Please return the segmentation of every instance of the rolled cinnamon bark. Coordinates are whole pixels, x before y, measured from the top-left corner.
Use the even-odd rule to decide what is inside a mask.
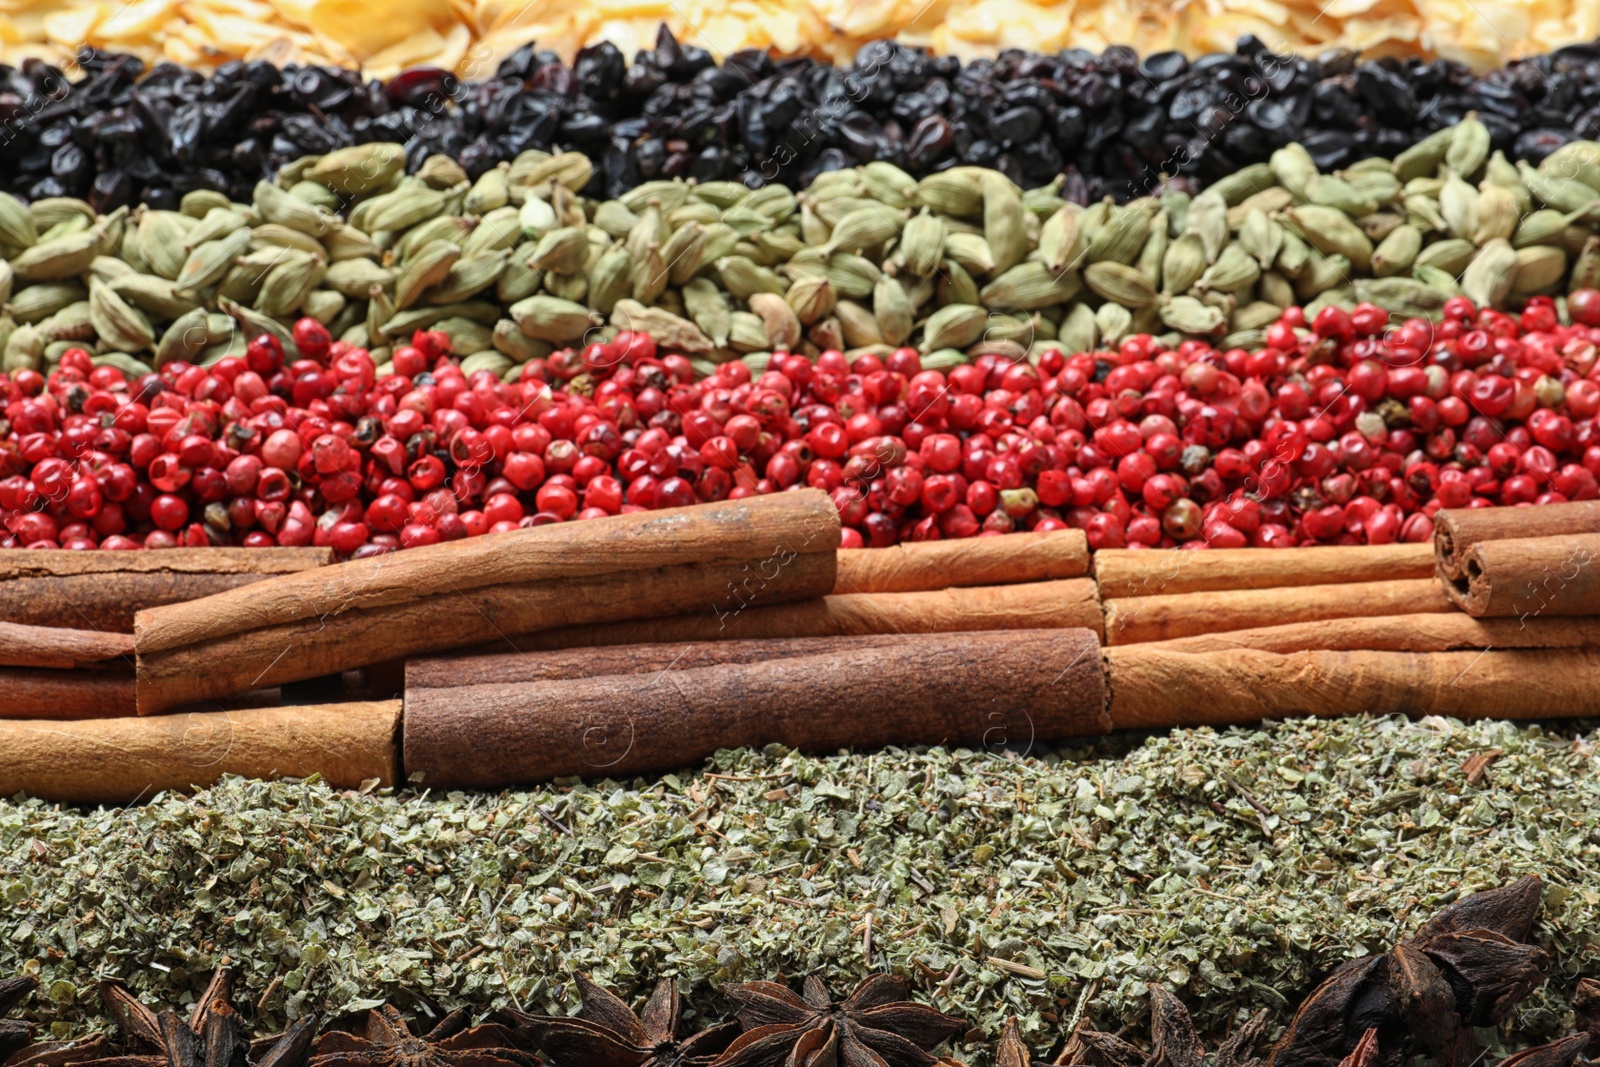
[[[1325,620],[1197,635],[1144,644],[1138,647],[1178,652],[1215,652],[1243,648],[1282,653],[1314,650],[1435,652],[1466,649],[1565,648],[1600,648],[1600,618],[1476,619],[1459,612]]]
[[[67,670],[8,667],[0,669],[0,720],[53,720],[60,721],[136,715],[135,683],[132,670],[102,669]],[[0,765],[9,757],[0,744]]]
[[[146,714],[221,695],[359,668],[370,661],[458,647],[554,627],[686,612],[723,620],[751,607],[819,596],[833,587],[840,520],[830,499],[818,490],[807,490],[712,504],[544,526],[458,541],[328,567],[185,603],[138,613],[135,630],[139,711]]]
[[[1016,533],[999,536],[903,543],[885,548],[845,549],[838,552],[838,576],[834,590],[836,594],[927,591],[955,587],[973,587],[1074,578],[1087,575],[1090,561],[1086,536],[1082,530]]]
[[[1318,622],[1331,619],[1448,612],[1456,610],[1438,581],[1425,579],[1266,589],[1249,589],[1116,599],[1105,601],[1105,629],[1107,645],[1122,645],[1272,625]]]
[[[86,552],[28,549],[0,552],[0,620],[28,625],[131,633],[136,611],[201,598],[278,575],[322,567],[333,561],[331,548],[274,548],[229,548],[171,549],[130,552]]]
[[[1451,599],[1471,616],[1530,619],[1542,616],[1576,616],[1600,614],[1600,532],[1478,541],[1465,552],[1463,577],[1445,584]]]
[[[371,779],[388,786],[399,781],[398,741],[400,701],[387,701],[175,715],[152,718],[133,717],[79,722],[0,721],[0,796],[20,793],[65,803],[124,803],[147,798],[158,792],[209,786],[228,773],[257,778],[321,776],[336,788],[353,788]]]
[[[1094,574],[1104,599],[1240,589],[1281,588],[1345,583],[1429,578],[1434,572],[1434,546],[1425,543],[1372,546],[1322,546],[1275,549],[1102,549],[1094,555]]]
[[[50,668],[63,670],[125,658],[128,668],[132,668],[133,642],[131,636],[121,633],[36,626],[0,622],[0,667],[21,667]]]
[[[822,654],[565,680],[481,684],[437,689],[407,687],[403,748],[407,775],[421,773],[424,785],[439,788],[497,788],[567,776],[621,776],[690,766],[722,748],[773,743],[819,751],[902,743],[1024,748],[1035,738],[1093,735],[1108,730],[1099,644],[1089,630],[910,636],[886,645],[844,647]]]
[[[669,642],[966,632],[994,630],[1084,628],[1100,633],[1104,624],[1093,580],[1082,578],[1014,585],[914,593],[835,595],[789,604],[750,608],[727,616],[688,615],[598,625],[567,627],[491,642],[481,651],[500,652],[515,649],[524,651]]]
[[[1111,718],[1117,729],[1249,723],[1266,718],[1360,714],[1446,715],[1462,718],[1561,718],[1600,715],[1600,650],[1574,649],[1439,652],[1317,651],[1283,654],[1244,649],[1204,653],[1188,653],[1144,646],[1105,649]]]
[[[755,640],[698,641],[528,652],[476,653],[471,650],[414,658],[406,661],[404,685],[407,693],[477,685],[566,680],[588,677],[679,670],[729,663],[747,663],[806,655],[823,655],[844,650],[895,646],[905,639],[897,635],[866,635],[862,636]]]
[[[1519,538],[1536,538],[1569,534],[1600,533],[1600,501],[1583,501],[1557,504],[1467,509],[1444,509],[1435,514],[1435,548],[1439,570],[1450,582],[1464,578],[1466,552],[1478,542]]]

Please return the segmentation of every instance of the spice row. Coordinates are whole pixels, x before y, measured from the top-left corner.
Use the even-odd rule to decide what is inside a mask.
[[[1018,545],[1006,576],[1020,585],[949,589],[938,565],[965,554],[958,542],[907,545],[881,567],[870,550],[837,550],[839,515],[824,493],[807,491],[507,533],[265,578],[221,593],[137,612],[131,683],[118,660],[84,669],[8,668],[0,790],[72,802],[117,801],[213,782],[223,774],[321,776],[337,786],[422,780],[431,788],[499,789],[554,779],[670,771],[726,749],[776,743],[809,751],[925,743],[1000,746],[1137,728],[1234,724],[1301,714],[1418,713],[1461,718],[1595,715],[1600,592],[1587,569],[1600,545],[1593,502],[1537,508],[1510,534],[1471,511],[1440,513],[1450,531],[1437,546],[1250,550],[1268,562],[1257,575],[1225,554],[1145,551],[1152,565],[1112,561],[1113,580],[1129,594],[1101,602],[1093,578],[1064,577],[1089,563],[1082,533],[1068,530],[995,539],[989,557]],[[369,668],[370,696],[386,685],[401,698],[281,708],[272,689]],[[1311,585],[1272,556],[1315,554],[1328,583]],[[72,698],[77,684],[121,686],[121,709]],[[855,581],[923,591],[838,593]],[[1443,573],[1459,550],[1470,583]],[[24,552],[44,572],[56,553]],[[55,647],[94,635],[58,631]],[[88,746],[104,755],[87,767],[78,755]],[[1439,578],[1402,578],[1437,566]]]
[[[412,171],[433,155],[454,159],[474,178],[527,150],[567,148],[587,154],[595,170],[587,195],[618,197],[642,181],[676,177],[803,186],[823,172],[878,158],[898,164],[918,178],[954,164],[994,166],[1021,185],[1043,185],[1065,170],[1070,197],[1084,203],[1109,195],[1124,200],[1155,190],[1169,174],[1184,183],[1218,181],[1296,140],[1305,143],[1324,170],[1393,154],[1476,110],[1489,127],[1493,148],[1534,163],[1569,140],[1596,136],[1600,51],[1588,43],[1536,55],[1481,75],[1448,60],[1357,60],[1352,52],[1317,60],[1293,56],[1246,35],[1235,49],[1194,58],[1162,50],[1142,57],[1125,48],[1044,55],[1013,51],[968,63],[884,41],[866,45],[841,67],[722,47],[723,67],[704,48],[678,42],[664,31],[632,60],[610,42],[587,47],[569,64],[528,44],[489,69],[478,55],[466,82],[437,67],[409,70],[381,82],[329,67],[230,62],[209,77],[168,63],[150,71],[134,56],[83,49],[66,74],[43,63],[1,68],[0,113],[13,137],[0,164],[0,189],[31,199],[71,196],[90,200],[101,211],[144,203],[171,211],[190,190],[213,189],[246,201],[253,186],[296,159],[372,141],[402,145]]]
[[[462,1008],[416,1026],[389,1003],[327,1028],[316,1014],[302,1015],[280,1034],[253,1039],[235,1005],[235,976],[226,962],[217,969],[188,1017],[144,1005],[119,981],[102,981],[99,992],[129,1054],[117,1056],[104,1034],[34,1043],[34,1025],[0,1018],[0,1061],[10,1067],[48,1064],[111,1067],[140,1057],[184,1066],[245,1061],[257,1067],[330,1067],[411,1063],[442,1067],[470,1062],[498,1067],[603,1067],[679,1063],[700,1067],[742,1067],[775,1062],[922,1067],[963,1062],[936,1051],[988,1038],[962,1018],[908,998],[908,983],[894,974],[874,973],[843,998],[831,993],[820,974],[808,975],[799,994],[784,979],[728,984],[721,990],[734,1019],[690,1034],[683,1033],[681,995],[672,979],[660,979],[640,1012],[580,971],[572,979],[581,1004],[573,1015],[537,1015],[507,1006],[476,1027]],[[1388,952],[1348,962],[1309,994],[1279,1038],[1268,1047],[1267,1011],[1246,1020],[1215,1049],[1216,1062],[1233,1067],[1284,1067],[1305,1062],[1361,1067],[1409,1062],[1416,1055],[1438,1065],[1479,1061],[1484,1051],[1474,1028],[1499,1026],[1545,981],[1551,959],[1530,942],[1544,890],[1540,878],[1529,877],[1465,896],[1435,914]],[[1173,1067],[1202,1063],[1206,1052],[1183,1000],[1158,983],[1149,983],[1148,1047],[1075,1021],[1064,1036],[1054,1064]],[[1499,1061],[1505,1067],[1581,1067],[1600,1046],[1600,983],[1583,978],[1575,992],[1575,1033]],[[1007,1020],[991,1052],[996,1067],[1027,1067],[1036,1061],[1013,1018]],[[25,1001],[38,982],[27,976],[0,981],[0,1014]]]
[[[1569,144],[1532,169],[1490,152],[1488,128],[1472,117],[1398,156],[1326,176],[1295,146],[1205,192],[1078,208],[1052,187],[1023,191],[997,172],[961,167],[917,180],[885,162],[829,174],[802,194],[723,183],[652,182],[615,201],[586,201],[587,159],[532,153],[473,182],[443,167],[408,178],[397,146],[369,145],[303,161],[244,205],[196,192],[177,210],[97,215],[83,203],[2,201],[11,300],[1,321],[9,434],[0,497],[10,541],[22,546],[331,545],[342,557],[512,526],[814,485],[836,494],[853,545],[1080,525],[1096,547],[1202,541],[1215,545],[1426,541],[1437,507],[1589,498],[1596,493],[1597,445],[1600,236],[1585,219],[1600,188],[1591,142]]]

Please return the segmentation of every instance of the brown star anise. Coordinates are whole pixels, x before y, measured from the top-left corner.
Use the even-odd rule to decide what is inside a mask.
[[[1522,942],[1530,935],[1543,892],[1539,878],[1528,876],[1506,886],[1473,894],[1439,911],[1390,953],[1352,961],[1335,970],[1302,1004],[1268,1060],[1268,1067],[1292,1067],[1331,1060],[1349,1048],[1359,1067],[1397,1067],[1415,1053],[1426,1053],[1437,1067],[1467,1067],[1481,1060],[1474,1027],[1496,1026],[1507,1018],[1516,1004],[1543,983],[1549,960],[1543,949]]]
[[[902,980],[886,973],[868,977],[843,1001],[834,1001],[819,978],[812,976],[805,979],[802,997],[780,982],[757,981],[729,987],[724,991],[745,1031],[716,1062],[716,1067],[933,1067],[939,1060],[928,1051],[967,1027],[966,1021],[905,1000],[906,988]]]
[[[1370,1067],[1377,1062],[1378,1050],[1377,1029],[1369,1029],[1364,1034],[1356,1046],[1346,1058],[1340,1062],[1339,1067]]]
[[[740,1032],[739,1023],[729,1022],[700,1032],[680,1041],[677,1037],[682,1005],[676,985],[669,979],[660,979],[644,1008],[642,1018],[634,1013],[623,1000],[593,982],[581,971],[574,975],[582,1004],[577,1016],[537,1016],[510,1009],[504,1012],[530,1047],[538,1048],[555,1067],[702,1067],[724,1052]]]
[[[100,992],[107,1011],[116,1021],[133,1052],[124,1055],[105,1057],[96,1054],[66,1060],[54,1059],[54,1063],[71,1063],[78,1067],[304,1067],[318,1019],[314,1016],[303,1017],[282,1034],[251,1045],[243,1022],[231,1003],[233,972],[225,963],[217,968],[187,1021],[170,1009],[156,1013],[144,1005],[121,982],[102,982]]]
[[[1087,1067],[1205,1067],[1206,1055],[1187,1009],[1176,996],[1162,987],[1151,984],[1148,991],[1151,1014],[1151,1048],[1148,1054],[1114,1035],[1092,1031],[1079,1031],[1075,1036],[1079,1049],[1066,1062]],[[1211,1062],[1216,1067],[1256,1067],[1260,1061],[1253,1053],[1265,1036],[1268,1015],[1264,1010],[1246,1022],[1218,1047]]]
[[[96,1034],[74,1040],[33,1042],[34,1024],[0,1017],[0,1067],[60,1067],[64,1064],[93,1059],[103,1053],[105,1045],[104,1035]],[[37,985],[37,979],[30,975],[0,981],[0,1015],[7,1013],[18,1005]]]
[[[31,1042],[34,1029],[33,1024],[18,1020],[0,1017],[0,1062],[4,1062],[10,1055]],[[0,981],[0,1016],[6,1015],[21,1003],[37,985],[37,978],[25,975]]]
[[[445,1016],[437,1025],[421,1036],[415,1035],[396,1008],[386,1005],[367,1013],[362,1034],[334,1031],[324,1034],[318,1041],[308,1067],[540,1067],[540,1058],[518,1047],[518,1040],[511,1028],[494,1022],[467,1029],[470,1018],[461,1008]]]

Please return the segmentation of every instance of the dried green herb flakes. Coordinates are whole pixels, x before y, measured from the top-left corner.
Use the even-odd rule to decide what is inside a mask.
[[[1145,1019],[1148,982],[1162,982],[1193,1007],[1201,1033],[1214,1034],[1267,1007],[1276,1025],[1331,965],[1382,950],[1459,895],[1533,872],[1546,880],[1545,911],[1534,936],[1553,958],[1550,983],[1511,1020],[1510,1043],[1559,1033],[1577,975],[1600,973],[1600,734],[1567,739],[1512,724],[1385,720],[1295,721],[1261,730],[1177,731],[1120,753],[1113,742],[1022,759],[940,748],[810,759],[776,750],[721,753],[708,768],[627,783],[595,782],[500,795],[338,794],[321,785],[230,781],[202,795],[107,811],[64,810],[33,800],[0,805],[0,973],[37,972],[59,1037],[100,1019],[95,979],[121,977],[138,993],[177,1006],[196,997],[218,956],[234,958],[242,1008],[264,1032],[306,1012],[358,1009],[407,986],[450,1006],[516,1003],[536,1012],[566,1012],[572,967],[630,994],[668,974],[709,1011],[726,1006],[704,987],[824,969],[844,983],[885,967],[906,975],[919,998],[995,1034],[1014,1012],[1029,1043],[1048,1047],[1080,1008],[1104,1030]]]

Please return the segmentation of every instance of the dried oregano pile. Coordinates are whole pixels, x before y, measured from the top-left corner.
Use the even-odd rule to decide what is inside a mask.
[[[189,1004],[220,956],[232,957],[261,1033],[313,1010],[336,1015],[412,989],[454,1006],[564,1010],[570,969],[635,994],[661,976],[674,977],[700,1010],[720,1018],[727,984],[820,971],[839,987],[879,970],[904,975],[919,998],[994,1035],[1011,1015],[1035,1048],[1051,1046],[1079,1013],[1103,1030],[1145,1023],[1152,982],[1172,990],[1193,1008],[1202,1034],[1222,1035],[1264,1008],[1276,1028],[1337,962],[1383,952],[1461,895],[1534,873],[1544,880],[1542,913],[1532,937],[1549,956],[1549,982],[1511,1014],[1500,1037],[1508,1046],[1563,1033],[1578,977],[1594,974],[1600,915],[1600,737],[1551,737],[1534,728],[1395,719],[1292,722],[1259,731],[1187,731],[1149,740],[1122,756],[1094,749],[1018,759],[941,749],[811,758],[775,751],[725,753],[707,769],[628,783],[595,782],[503,795],[351,795],[313,786],[232,781],[200,797],[109,811],[65,811],[34,801],[0,805],[0,975],[37,974],[42,988],[27,1012],[63,1037],[106,1024],[95,982],[121,978],[143,998]]]

